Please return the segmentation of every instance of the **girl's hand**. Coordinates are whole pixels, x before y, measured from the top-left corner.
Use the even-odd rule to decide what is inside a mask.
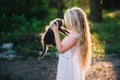
[[[58,27],[58,22],[55,22],[51,25],[50,29],[51,28],[52,29],[54,33],[55,33],[59,32]],[[56,25],[54,24],[56,23]]]

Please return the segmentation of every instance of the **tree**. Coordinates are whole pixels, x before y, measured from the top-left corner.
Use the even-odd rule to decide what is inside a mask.
[[[102,0],[103,2],[102,6],[103,4],[103,9],[109,10],[107,9],[113,9],[120,10],[120,0],[114,0],[116,1],[112,0]]]
[[[58,18],[62,18],[63,14],[63,0],[57,0],[57,9],[58,7],[57,16]]]
[[[95,21],[100,22],[102,19],[102,8],[100,2],[102,0],[90,0],[90,19]]]

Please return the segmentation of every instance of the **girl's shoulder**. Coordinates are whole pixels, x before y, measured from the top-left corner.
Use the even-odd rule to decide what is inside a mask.
[[[77,33],[74,33],[70,34],[63,39],[64,42],[69,41],[69,40],[74,38],[78,39],[79,34]]]
[[[73,33],[69,35],[70,37],[75,38],[73,37],[78,38],[80,34],[78,33]]]

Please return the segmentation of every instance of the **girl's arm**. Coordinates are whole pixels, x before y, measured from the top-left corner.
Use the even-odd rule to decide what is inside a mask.
[[[56,47],[59,53],[63,54],[65,52],[69,49],[73,47],[77,42],[77,38],[75,37],[73,37],[68,41],[63,44],[61,40],[60,41],[60,37],[58,29],[58,23],[56,27],[54,23],[51,27],[52,31],[53,30],[55,37]]]

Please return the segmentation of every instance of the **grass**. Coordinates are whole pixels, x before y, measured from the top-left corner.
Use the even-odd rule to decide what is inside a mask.
[[[104,11],[103,14],[104,12],[103,16],[104,20],[103,21],[99,23],[95,22],[90,22],[91,31],[92,39],[93,56],[94,57],[104,57],[106,55],[115,55],[120,56],[120,34],[119,36],[120,30],[120,15],[118,13],[119,11],[108,12]]]

